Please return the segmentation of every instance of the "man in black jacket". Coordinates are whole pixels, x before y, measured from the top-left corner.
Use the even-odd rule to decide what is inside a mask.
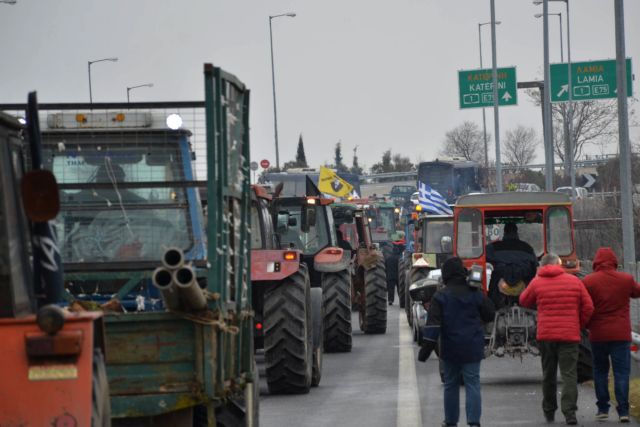
[[[435,348],[440,339],[440,356],[444,365],[444,402],[445,420],[441,426],[456,426],[459,419],[459,387],[461,376],[464,380],[466,395],[466,417],[469,426],[480,426],[481,408],[480,379],[479,380],[480,363],[484,356],[484,323],[494,321],[495,309],[493,304],[479,288],[468,285],[467,272],[458,256],[446,260],[442,267],[442,277],[445,288],[436,292],[431,301],[426,325],[423,331],[424,343],[421,348],[418,359],[424,362]]]

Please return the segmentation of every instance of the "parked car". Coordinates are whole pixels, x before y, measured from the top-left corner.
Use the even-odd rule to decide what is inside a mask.
[[[537,192],[541,191],[541,189],[537,184],[531,183],[518,183],[515,191],[520,192]]]
[[[587,198],[589,194],[586,188],[582,187],[575,187],[575,191],[573,193],[573,197],[577,200],[579,200]],[[556,192],[562,193],[572,197],[572,187],[568,186],[565,186],[561,187],[557,187]]]

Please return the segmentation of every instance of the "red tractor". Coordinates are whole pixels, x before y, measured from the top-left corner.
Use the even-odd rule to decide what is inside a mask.
[[[370,227],[366,211],[351,204],[338,204],[333,207],[334,222],[355,253],[351,271],[353,284],[352,291],[352,304],[359,311],[360,329],[364,332],[370,334],[386,333],[387,323],[387,287],[384,257],[372,241]]]
[[[266,366],[267,385],[271,393],[307,393],[311,386],[317,386],[321,380],[323,347],[322,288],[311,288],[309,269],[302,259],[302,250],[295,248],[281,249],[276,231],[285,233],[289,228],[297,227],[298,218],[285,213],[272,216],[272,200],[263,187],[253,185],[251,207],[251,241],[252,247],[251,262],[252,302],[255,313],[254,341],[256,349],[264,349]]]

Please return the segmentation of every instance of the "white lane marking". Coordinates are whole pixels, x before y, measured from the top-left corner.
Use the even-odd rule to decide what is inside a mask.
[[[397,427],[422,427],[420,400],[415,366],[415,347],[411,330],[406,323],[405,314],[405,310],[400,310],[399,313],[399,369],[398,384],[397,407]]]

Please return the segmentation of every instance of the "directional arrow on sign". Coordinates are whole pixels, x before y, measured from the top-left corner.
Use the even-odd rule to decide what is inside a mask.
[[[507,102],[513,97],[508,93],[510,92],[505,92],[503,96],[502,97],[503,100]]]
[[[568,92],[568,84],[566,84],[561,86],[561,90],[556,95],[558,98],[562,96],[563,94]]]
[[[586,173],[582,176],[588,181],[582,187],[589,188],[594,184],[596,180],[595,179],[591,174],[587,173]]]

